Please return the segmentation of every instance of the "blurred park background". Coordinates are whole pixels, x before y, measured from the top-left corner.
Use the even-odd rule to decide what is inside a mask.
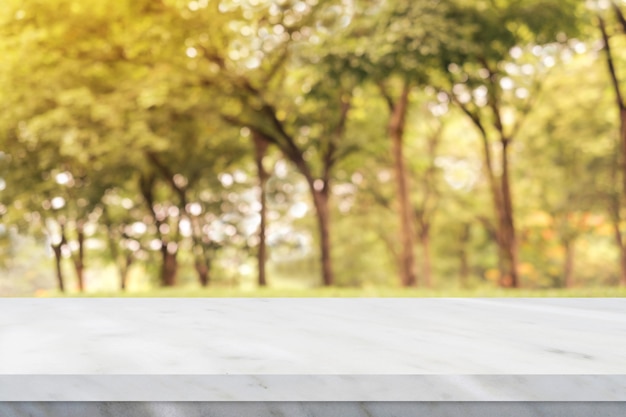
[[[112,295],[397,295],[626,295],[626,0],[3,0],[0,17],[0,296]]]

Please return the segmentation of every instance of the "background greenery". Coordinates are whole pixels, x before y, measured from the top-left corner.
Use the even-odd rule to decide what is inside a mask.
[[[623,296],[626,285],[626,107],[625,0],[530,0],[118,0],[5,0],[0,20],[0,295],[278,296]]]

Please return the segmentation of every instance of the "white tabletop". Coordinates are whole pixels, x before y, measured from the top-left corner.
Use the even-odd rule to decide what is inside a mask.
[[[43,401],[156,401],[483,401],[487,400],[518,401],[626,401],[626,299],[197,299],[190,299],[1,299],[0,309],[0,400]]]

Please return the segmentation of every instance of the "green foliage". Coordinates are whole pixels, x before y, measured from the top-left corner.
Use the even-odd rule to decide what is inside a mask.
[[[386,290],[397,285],[399,244],[392,162],[388,141],[389,106],[405,81],[411,88],[404,144],[411,186],[410,198],[420,238],[430,233],[434,288],[477,287],[476,292],[459,292],[466,295],[493,294],[498,263],[489,180],[485,174],[484,150],[501,159],[498,136],[514,140],[510,152],[522,283],[531,289],[563,286],[565,247],[575,246],[574,285],[589,287],[617,284],[618,270],[608,207],[616,191],[615,167],[617,119],[604,61],[599,59],[594,14],[580,0],[412,0],[202,1],[6,0],[0,14],[0,264],[11,278],[0,281],[0,294],[29,293],[36,289],[52,290],[52,260],[43,255],[34,262],[48,269],[26,265],[25,248],[45,254],[63,231],[62,268],[73,288],[74,276],[68,260],[77,258],[80,230],[85,230],[88,280],[94,290],[117,284],[110,271],[129,272],[130,288],[156,283],[162,259],[157,244],[176,242],[182,286],[195,283],[195,265],[201,254],[213,267],[213,283],[218,286],[253,286],[258,204],[258,179],[253,161],[252,135],[262,133],[271,146],[264,160],[271,173],[267,187],[270,284],[307,287],[319,285],[318,230],[312,196],[322,189],[329,192],[332,252],[339,286],[358,286],[364,290],[316,291],[315,295],[439,296],[438,292]],[[622,74],[626,64],[618,19],[606,15],[617,67]],[[218,289],[199,294],[232,294]],[[484,143],[476,122],[486,131]]]
[[[109,292],[102,292],[90,294],[71,294],[75,297],[135,297],[158,298],[180,297],[187,298],[202,297],[213,298],[224,297],[263,298],[338,298],[362,298],[366,297],[405,298],[425,297],[434,298],[465,298],[469,297],[484,298],[509,298],[520,297],[524,298],[543,297],[572,297],[576,298],[585,297],[595,297],[606,298],[626,296],[626,291],[622,288],[609,287],[589,289],[568,289],[530,290],[526,289],[512,290],[493,288],[477,288],[468,290],[449,288],[444,290],[410,289],[386,286],[382,287],[369,286],[365,288],[342,288],[338,287],[330,288],[280,289],[266,288],[245,290],[228,288],[199,289],[194,287],[167,289],[156,289],[131,293]],[[59,296],[54,293],[48,293],[41,296]]]

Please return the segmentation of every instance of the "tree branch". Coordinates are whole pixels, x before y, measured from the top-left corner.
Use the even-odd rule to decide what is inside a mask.
[[[620,24],[622,28],[622,33],[626,35],[626,19],[619,6],[615,1],[611,1],[611,5],[618,21]]]
[[[340,107],[340,113],[339,120],[334,130],[327,148],[324,155],[323,180],[326,184],[330,179],[330,172],[338,160],[338,148],[337,143],[344,134],[348,116],[351,106],[351,96],[346,99],[342,96],[340,99],[341,102]]]
[[[606,28],[605,22],[603,18],[598,14],[598,23],[600,31],[601,31],[605,49],[607,65],[608,65],[610,75],[613,88],[616,95],[616,99],[618,106],[619,110],[625,110],[626,108],[621,92],[620,85],[614,64],[612,51],[610,46],[609,37]]]
[[[383,82],[379,82],[378,85],[380,92],[388,107],[390,111],[393,111],[394,105],[394,101]]]
[[[180,203],[183,209],[184,210],[187,205],[186,189],[177,185],[174,179],[175,174],[170,169],[167,165],[160,161],[158,157],[155,153],[150,151],[146,151],[145,153],[148,159],[159,171],[163,177],[168,183],[174,191],[179,197]]]

